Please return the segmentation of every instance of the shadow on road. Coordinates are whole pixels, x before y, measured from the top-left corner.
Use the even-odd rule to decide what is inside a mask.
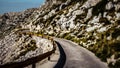
[[[61,43],[56,42],[60,51],[60,57],[57,64],[53,67],[56,68],[63,68],[65,64],[66,60],[66,56],[64,51],[60,44]]]

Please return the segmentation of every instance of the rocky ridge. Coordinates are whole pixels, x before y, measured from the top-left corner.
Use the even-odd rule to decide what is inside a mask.
[[[63,38],[70,40],[71,40],[88,49],[91,51],[103,61],[107,63],[108,63],[109,67],[112,68],[118,68],[120,67],[119,62],[120,64],[120,1],[118,0],[46,0],[46,2],[40,8],[34,9],[29,9],[31,10],[23,13],[21,14],[30,13],[29,15],[25,17],[21,17],[24,19],[23,21],[19,23],[19,25],[16,26],[12,29],[27,29],[31,32],[35,32],[35,33],[53,36]],[[3,22],[4,22],[2,17],[4,17],[4,15],[3,14],[1,18],[0,16],[0,21]],[[0,30],[2,35],[3,35],[2,32],[10,29],[7,29],[2,31]],[[8,23],[5,20],[5,25]],[[20,21],[22,19],[18,18],[20,19],[16,21]],[[15,14],[16,16],[18,15],[16,14]],[[6,20],[8,19],[4,19]],[[18,24],[18,22],[16,23]],[[0,27],[2,28],[4,27]]]

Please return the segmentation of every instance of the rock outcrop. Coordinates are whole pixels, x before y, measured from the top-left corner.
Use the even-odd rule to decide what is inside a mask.
[[[25,34],[25,32],[31,33],[33,32],[29,32],[31,31],[25,29],[21,29],[21,24],[25,24],[27,23],[29,19],[28,19],[35,10],[38,10],[38,8],[31,8],[33,9],[28,9],[22,12],[16,12],[10,13],[6,13],[0,16],[0,65],[7,64],[5,63],[18,62],[23,61],[29,59],[27,58],[31,58],[42,54],[52,50],[53,49],[53,45],[51,40],[45,39],[41,37],[34,35]]]
[[[49,40],[36,36],[33,35],[33,36],[22,34],[17,34],[13,32],[9,34],[10,35],[5,36],[5,38],[1,40],[0,41],[0,64],[2,64],[2,65],[6,63],[17,62],[23,61],[29,59],[27,58],[31,58],[45,53],[49,51],[52,51],[53,47],[53,45],[50,40]]]
[[[24,20],[18,23],[20,24],[16,26],[12,29],[27,29],[33,32],[41,34],[46,34],[52,36],[63,38],[70,40],[71,40],[86,48],[95,53],[96,57],[97,56],[103,61],[107,63],[108,63],[109,67],[114,68],[120,67],[120,25],[120,1],[118,0],[46,0],[46,2],[40,8],[34,9],[29,9],[31,10],[20,14],[27,14],[28,12],[28,16],[24,15],[27,17],[22,17]],[[2,15],[1,19],[0,20],[1,23],[0,24],[6,24],[1,26],[6,26],[7,22],[7,19],[9,19],[8,14],[6,15]],[[0,30],[1,32],[0,34],[3,34],[3,31],[9,30],[7,27],[6,30]],[[17,20],[18,21],[22,20],[21,19]],[[5,17],[5,23],[4,20],[3,20]],[[5,27],[0,27],[0,28],[4,28]],[[15,14],[16,16],[19,14]],[[11,18],[10,20],[12,20]],[[13,21],[12,23],[14,23]]]

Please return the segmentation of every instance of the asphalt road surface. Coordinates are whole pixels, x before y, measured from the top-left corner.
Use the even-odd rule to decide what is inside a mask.
[[[58,45],[58,47],[60,51],[60,57],[57,63],[54,68],[109,68],[106,66],[108,65],[104,63],[97,58],[93,53],[82,47],[81,47],[74,43],[70,41],[62,39],[55,38],[56,41]]]

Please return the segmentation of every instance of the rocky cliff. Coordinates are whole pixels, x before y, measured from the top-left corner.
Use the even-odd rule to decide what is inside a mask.
[[[0,36],[4,38],[4,36],[9,35],[12,31],[13,29],[17,30],[22,29],[26,29],[30,31],[30,32],[34,32],[40,34],[48,35],[57,37],[64,38],[70,40],[71,40],[88,49],[91,51],[103,61],[107,63],[108,63],[109,67],[112,68],[118,68],[120,67],[119,63],[120,65],[120,1],[118,0],[46,0],[46,2],[39,8],[30,9],[23,12],[17,13],[11,14],[13,13],[8,14],[10,13],[5,14],[0,17]]]

